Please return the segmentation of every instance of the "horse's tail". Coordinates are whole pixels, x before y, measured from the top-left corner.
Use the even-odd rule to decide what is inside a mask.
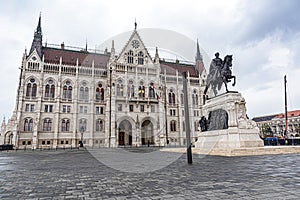
[[[209,84],[207,84],[204,91],[204,94],[205,96],[209,87]]]

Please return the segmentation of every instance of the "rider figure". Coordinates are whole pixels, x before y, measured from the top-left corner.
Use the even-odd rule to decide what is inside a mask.
[[[219,76],[218,73],[221,74],[221,70],[222,68],[223,62],[221,58],[219,58],[219,53],[217,53],[219,52],[215,53],[215,57],[217,57],[212,60],[214,64],[214,68],[210,70],[213,70],[211,71],[213,75],[213,77],[212,75],[213,79],[215,79]]]
[[[221,67],[223,63],[222,59],[220,58],[219,57],[219,53],[217,53],[219,52],[215,53],[215,57],[217,57],[213,59],[214,64],[219,67]]]

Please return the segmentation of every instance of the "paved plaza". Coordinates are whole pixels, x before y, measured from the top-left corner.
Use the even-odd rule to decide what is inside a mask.
[[[193,155],[193,165],[186,164],[186,154],[179,155],[175,161],[166,167],[153,171],[141,173],[125,172],[109,167],[93,157],[89,151],[83,150],[20,151],[0,152],[0,199],[300,199],[300,154],[236,157],[206,156]],[[161,157],[176,153],[160,152],[156,155]],[[146,155],[149,151],[133,152],[133,153]],[[153,163],[158,162],[159,159],[152,158]]]

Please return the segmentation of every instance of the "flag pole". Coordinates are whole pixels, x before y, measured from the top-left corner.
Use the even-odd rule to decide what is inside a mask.
[[[288,115],[287,110],[287,94],[286,87],[287,79],[285,74],[284,79],[284,85],[285,99],[285,136],[284,134],[285,138],[287,137],[288,129],[288,117],[287,113]]]

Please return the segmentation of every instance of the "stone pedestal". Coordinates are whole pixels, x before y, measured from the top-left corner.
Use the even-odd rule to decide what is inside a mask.
[[[232,152],[232,150],[241,148],[258,147],[263,147],[263,140],[260,139],[259,134],[259,130],[255,122],[249,119],[246,114],[245,100],[240,93],[236,92],[229,92],[210,99],[206,101],[205,105],[203,107],[203,114],[207,119],[210,112],[221,109],[227,112],[228,116],[228,129],[216,130],[200,132],[198,136],[198,140],[195,144],[195,146],[201,153],[206,154],[223,155],[227,152]]]

